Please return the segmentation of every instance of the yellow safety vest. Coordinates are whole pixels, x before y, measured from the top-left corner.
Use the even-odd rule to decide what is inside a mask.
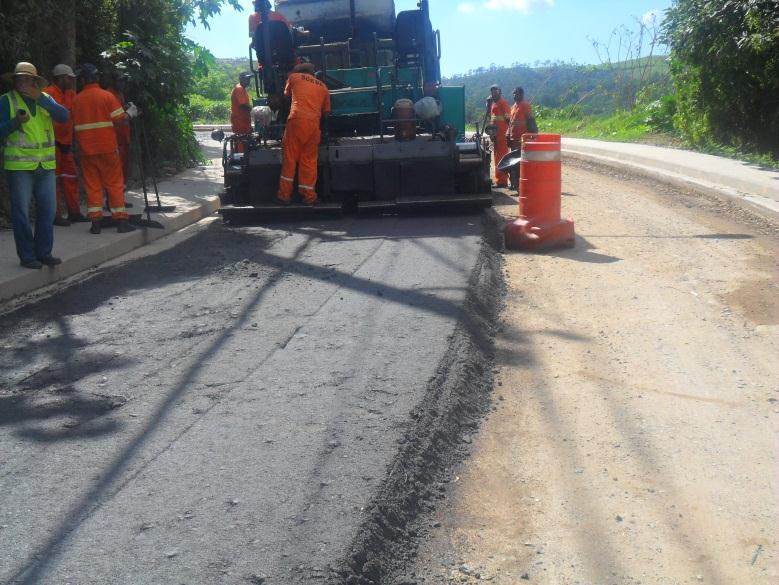
[[[36,109],[36,115],[33,116],[25,101],[17,91],[13,90],[7,94],[10,111],[10,119],[16,118],[18,109],[25,110],[30,117],[29,121],[23,124],[19,129],[8,136],[4,153],[4,169],[15,171],[27,171],[36,170],[39,165],[46,170],[54,170],[56,166],[55,139],[52,119],[48,111],[38,105]]]

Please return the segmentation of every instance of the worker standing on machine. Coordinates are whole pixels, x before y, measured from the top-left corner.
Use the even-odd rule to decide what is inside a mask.
[[[250,84],[252,77],[252,73],[248,72],[242,72],[239,76],[239,83],[234,86],[231,95],[231,126],[234,134],[250,134],[252,131],[251,114],[251,101],[247,89]],[[236,152],[243,152],[243,143],[236,143]]]
[[[490,86],[490,96],[487,100],[486,105],[489,111],[491,124],[496,126],[497,130],[493,146],[493,159],[495,170],[495,182],[497,187],[508,187],[508,177],[507,173],[497,170],[498,164],[508,151],[508,147],[506,139],[506,135],[509,128],[510,112],[510,107],[506,101],[502,96],[502,89],[497,85]]]
[[[331,108],[329,92],[326,85],[315,77],[315,66],[309,62],[295,66],[288,78],[284,93],[291,101],[291,108],[282,142],[283,162],[277,198],[277,202],[282,205],[290,205],[296,169],[298,173],[298,188],[305,204],[314,205],[319,202],[316,193],[318,148],[321,136],[320,125],[329,113]]]
[[[123,107],[113,95],[98,85],[98,69],[92,64],[83,64],[79,70],[83,88],[73,102],[73,117],[76,140],[79,147],[82,177],[87,195],[87,214],[92,223],[90,233],[98,235],[101,231],[101,223],[103,216],[103,189],[108,193],[109,206],[113,219],[117,221],[118,232],[122,233],[134,231],[135,227],[129,223],[124,200],[124,181],[115,125],[126,123],[126,114]]]

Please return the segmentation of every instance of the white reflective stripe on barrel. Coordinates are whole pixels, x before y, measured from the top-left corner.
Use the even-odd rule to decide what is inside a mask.
[[[521,156],[523,160],[530,161],[561,161],[561,153],[559,150],[551,151],[529,151],[523,150]]]

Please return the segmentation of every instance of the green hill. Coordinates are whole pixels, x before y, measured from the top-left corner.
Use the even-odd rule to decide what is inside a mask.
[[[465,86],[467,120],[472,123],[483,118],[485,100],[489,93],[489,87],[495,83],[501,86],[505,97],[510,103],[512,89],[517,86],[524,87],[526,96],[533,105],[556,109],[574,108],[581,115],[607,115],[619,110],[632,108],[638,98],[642,101],[657,99],[671,91],[670,73],[667,58],[661,56],[614,64],[598,65],[580,65],[573,63],[545,63],[535,67],[519,64],[509,67],[499,67],[481,68],[446,78],[444,84]]]

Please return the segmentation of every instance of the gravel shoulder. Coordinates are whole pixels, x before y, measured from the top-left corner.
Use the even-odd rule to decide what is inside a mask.
[[[577,249],[539,255],[505,254],[506,304],[498,337],[494,409],[484,421],[468,461],[454,470],[447,496],[431,518],[438,527],[419,548],[416,563],[407,570],[415,582],[471,582],[603,585],[696,583],[769,585],[779,580],[776,527],[779,486],[777,475],[779,297],[777,224],[734,203],[683,191],[580,162],[564,163],[564,212],[577,220]],[[506,218],[517,214],[515,205],[497,207]]]

